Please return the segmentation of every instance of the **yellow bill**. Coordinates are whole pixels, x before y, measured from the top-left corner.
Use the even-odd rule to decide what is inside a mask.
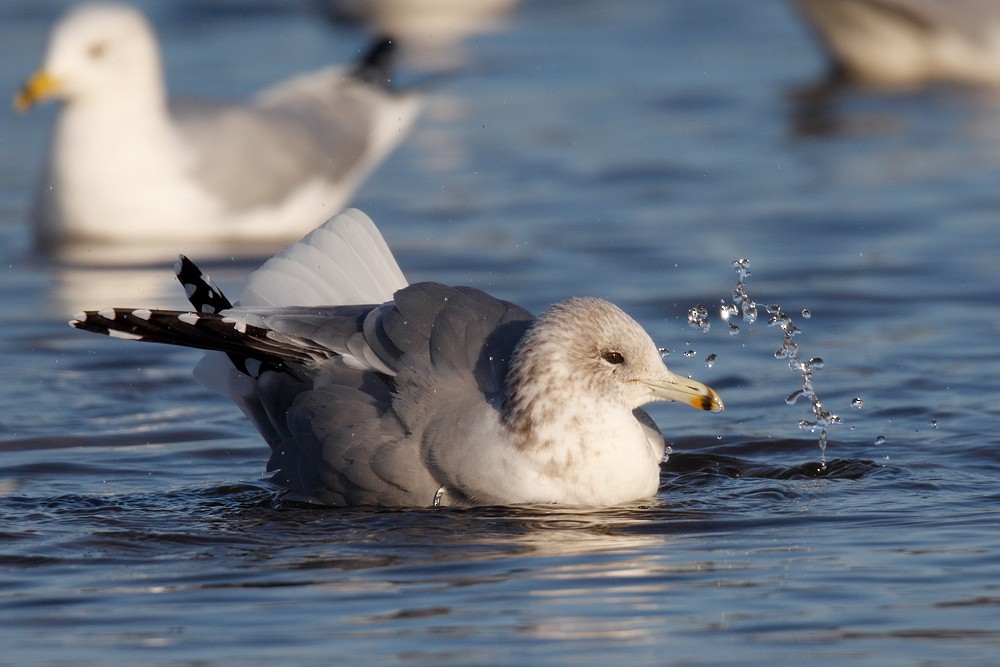
[[[32,106],[49,98],[60,88],[60,81],[43,70],[39,70],[30,77],[14,97],[13,103],[14,109],[20,113],[26,112]]]

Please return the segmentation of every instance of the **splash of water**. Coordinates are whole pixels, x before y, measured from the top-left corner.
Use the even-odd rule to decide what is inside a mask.
[[[799,427],[814,433],[819,430],[820,462],[822,469],[826,470],[826,450],[829,426],[843,422],[839,416],[825,409],[821,400],[814,387],[814,372],[823,367],[823,360],[819,358],[800,359],[800,349],[795,337],[802,332],[788,314],[784,312],[779,304],[773,304],[764,308],[768,325],[780,328],[784,335],[783,345],[773,354],[776,359],[787,361],[790,370],[802,378],[802,387],[786,397],[786,404],[794,404],[801,398],[809,399],[811,405],[813,418],[799,420]],[[759,308],[747,291],[745,281],[750,276],[749,261],[745,258],[734,261],[732,265],[739,277],[733,292],[732,304],[722,304],[720,311],[723,320],[730,323],[730,334],[738,333],[739,329],[733,330],[734,324],[730,321],[740,314],[747,325],[753,324],[759,318]],[[811,312],[805,308],[801,313],[804,318],[811,318]],[[856,405],[860,407],[859,398]]]

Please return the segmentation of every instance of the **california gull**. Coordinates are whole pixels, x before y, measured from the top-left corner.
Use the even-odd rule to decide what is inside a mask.
[[[331,67],[291,79],[265,90],[245,104],[167,99],[156,38],[146,18],[135,8],[113,4],[87,4],[70,10],[53,29],[43,67],[29,79],[14,101],[21,110],[49,97],[62,101],[51,142],[46,168],[33,215],[39,247],[51,249],[64,242],[86,240],[91,246],[189,241],[218,243],[228,254],[241,244],[270,244],[269,251],[299,237],[341,210],[366,177],[409,131],[419,107],[415,94],[390,91],[387,81],[393,43],[382,39],[355,68]]]
[[[373,221],[353,208],[334,218],[296,244],[289,245],[252,274],[235,306],[185,257],[176,269],[196,312],[114,308],[77,314],[71,326],[123,338],[209,349],[195,374],[209,387],[234,399],[272,447],[268,468],[293,499],[330,505],[453,506],[547,503],[602,506],[649,498],[657,492],[665,446],[662,434],[641,406],[654,401],[679,401],[704,410],[723,410],[718,394],[700,382],[670,373],[645,329],[615,305],[597,298],[575,298],[553,305],[536,318],[523,308],[475,289],[427,282],[408,285]]]
[[[910,85],[930,81],[954,81],[973,84],[1000,85],[1000,3],[995,0],[794,0],[804,17],[827,47],[835,62],[837,73],[851,79],[878,85]]]

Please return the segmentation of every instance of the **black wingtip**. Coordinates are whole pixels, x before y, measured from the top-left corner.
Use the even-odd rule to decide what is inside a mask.
[[[351,77],[359,81],[384,88],[389,90],[391,81],[391,69],[394,62],[398,48],[396,40],[389,37],[384,36],[375,40],[365,55],[360,60],[351,73]]]
[[[175,267],[175,271],[177,278],[184,288],[187,298],[198,313],[216,313],[233,307],[232,303],[214,283],[208,274],[204,272],[193,262],[184,255],[179,255],[179,260]]]

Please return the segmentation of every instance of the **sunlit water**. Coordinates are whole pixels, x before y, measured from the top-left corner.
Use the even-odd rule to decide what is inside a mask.
[[[1000,654],[1000,449],[998,262],[1000,251],[1000,95],[944,87],[890,94],[815,91],[823,61],[786,6],[775,0],[626,1],[522,4],[499,31],[482,33],[440,55],[452,72],[437,78],[419,127],[355,200],[377,220],[410,278],[472,284],[534,309],[574,294],[609,297],[635,316],[668,351],[667,364],[718,389],[728,408],[718,416],[666,404],[652,410],[673,449],[655,500],[600,512],[541,508],[434,511],[317,510],[281,505],[262,476],[267,447],[232,405],[200,388],[190,376],[196,352],[104,339],[73,331],[64,322],[82,306],[181,306],[183,294],[163,264],[126,270],[59,265],[31,258],[26,218],[53,110],[22,117],[0,109],[0,232],[2,236],[0,510],[0,664],[206,664],[774,664],[993,665]],[[239,96],[293,73],[350,58],[364,44],[359,32],[327,23],[310,3],[179,3],[156,5],[170,83],[185,94]],[[0,89],[10,92],[38,63],[57,2],[23,2],[0,6]],[[765,309],[775,303],[794,324],[797,360],[822,359],[809,388],[842,423],[828,424],[824,467],[812,402],[787,399],[804,389],[804,377],[775,356],[788,339]],[[761,312],[752,323],[733,299],[734,258],[753,267],[744,287]],[[234,293],[253,261],[207,267]],[[179,239],[177,249],[197,260],[198,250]]]

